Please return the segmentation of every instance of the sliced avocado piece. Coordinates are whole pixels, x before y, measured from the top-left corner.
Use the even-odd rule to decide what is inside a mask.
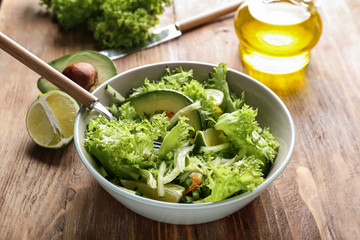
[[[150,188],[145,182],[143,182],[132,180],[120,180],[120,181],[124,187],[130,190],[136,191],[142,194],[146,197],[156,200],[168,202],[171,202],[178,203],[183,194],[185,190],[185,188],[179,185],[171,184],[165,184],[165,196],[160,198],[159,196],[158,198],[158,193],[157,189]]]
[[[97,72],[97,79],[95,84],[90,88],[90,92],[100,85],[104,82],[117,74],[116,66],[112,60],[106,56],[95,51],[78,51],[64,56],[50,62],[48,64],[53,67],[60,72],[63,72],[64,69],[73,64],[83,62],[92,64],[96,68]],[[58,89],[56,86],[44,78],[40,78],[37,83],[39,90],[43,93],[53,90]]]
[[[166,89],[157,89],[135,95],[129,98],[122,103],[130,102],[130,105],[134,107],[137,113],[141,116],[151,116],[159,112],[170,111],[173,115],[185,107],[193,103],[191,99],[182,93],[178,91]],[[189,119],[189,124],[194,128],[195,132],[202,129],[202,123],[199,111],[195,109],[189,112],[184,115]]]

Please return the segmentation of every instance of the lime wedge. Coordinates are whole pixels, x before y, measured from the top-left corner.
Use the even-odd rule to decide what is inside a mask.
[[[62,91],[54,90],[40,95],[31,105],[27,113],[26,122],[27,131],[34,142],[40,146],[48,148],[60,148],[66,146],[73,138],[73,134],[75,118],[79,108],[78,103],[71,97]]]
[[[214,100],[215,105],[220,106],[222,102],[224,97],[224,93],[222,91],[215,89],[205,89],[206,94],[207,92],[207,96],[208,98],[212,97]]]
[[[221,132],[213,128],[210,128],[204,131],[198,131],[195,136],[194,140],[194,144],[198,147],[204,146],[208,147],[211,146],[215,146],[223,143],[223,140],[219,137],[221,134]]]

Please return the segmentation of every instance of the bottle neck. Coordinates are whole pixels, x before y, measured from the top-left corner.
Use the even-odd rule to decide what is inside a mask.
[[[296,0],[250,0],[248,3],[249,10],[251,15],[258,20],[269,24],[278,25],[291,25],[300,23],[305,21],[310,18],[311,14],[307,4],[297,2],[302,2],[304,1]]]

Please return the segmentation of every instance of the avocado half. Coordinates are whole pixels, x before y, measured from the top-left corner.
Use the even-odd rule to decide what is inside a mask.
[[[137,94],[129,98],[122,103],[130,102],[130,105],[134,107],[136,112],[141,116],[151,116],[159,112],[169,111],[174,114],[180,110],[193,103],[194,103],[191,99],[182,93],[178,91],[166,89],[157,89],[146,92]],[[189,119],[189,125],[194,128],[195,132],[202,129],[202,121],[198,110],[193,110],[183,115]]]
[[[78,51],[64,56],[54,60],[48,63],[49,65],[53,67],[61,73],[67,67],[72,64],[80,62],[86,62],[92,64],[96,68],[97,72],[97,81],[94,86],[91,87],[90,92],[100,85],[104,82],[117,74],[116,66],[112,60],[106,56],[95,51]],[[60,89],[44,78],[39,78],[37,84],[39,89],[43,94],[51,90],[58,90]]]

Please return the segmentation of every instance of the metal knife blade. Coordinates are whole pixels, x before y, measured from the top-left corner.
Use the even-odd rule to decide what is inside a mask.
[[[178,37],[182,35],[182,33],[175,24],[170,24],[170,25],[160,28],[156,29],[152,32],[153,34],[151,38],[148,42],[143,45],[130,49],[109,49],[103,50],[98,53],[100,53],[107,56],[112,60],[113,60],[124,57],[132,53],[149,48]]]
[[[132,53],[145,49],[153,47],[167,41],[171,40],[180,36],[186,31],[206,23],[210,21],[235,11],[244,0],[236,1],[215,10],[203,13],[188,19],[183,20],[158,29],[154,29],[151,39],[143,45],[130,49],[106,49],[99,52],[100,53],[107,56],[112,60],[124,57]]]

